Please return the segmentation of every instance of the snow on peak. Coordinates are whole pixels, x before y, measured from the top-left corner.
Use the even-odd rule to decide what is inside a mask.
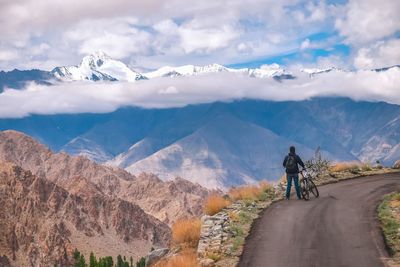
[[[263,65],[259,68],[253,69],[249,69],[249,75],[252,77],[260,78],[271,77],[279,76],[287,74],[289,75],[291,73],[288,73],[276,63],[272,63],[274,64],[267,65]]]
[[[342,71],[342,70],[336,67],[328,67],[326,68],[306,68],[300,69],[300,71],[309,74],[310,76],[314,76],[316,74],[327,73],[333,71]]]
[[[138,80],[145,79],[141,74],[130,69],[127,65],[120,61],[113,59],[105,53],[101,51],[99,51],[92,54],[88,55],[83,58],[81,62],[78,66],[58,67],[53,69],[52,73],[58,78],[62,80],[70,80],[74,81],[79,80],[87,80],[96,81],[100,80],[111,81],[124,81],[133,82]]]
[[[105,53],[101,51],[98,51],[94,53],[86,56],[83,58],[79,66],[83,66],[87,67],[91,69],[95,69],[102,66],[104,62],[108,61],[106,60],[111,60],[111,57],[110,57]]]
[[[212,64],[203,66],[186,65],[177,67],[164,66],[154,71],[142,74],[146,77],[150,79],[158,77],[169,77],[186,76],[190,76],[199,75],[207,73],[217,73],[226,72],[243,74],[248,75],[251,77],[259,78],[272,77],[284,75],[292,75],[287,72],[277,64],[263,65],[259,68],[252,69],[246,68],[238,69],[225,67],[225,66],[215,63]]]

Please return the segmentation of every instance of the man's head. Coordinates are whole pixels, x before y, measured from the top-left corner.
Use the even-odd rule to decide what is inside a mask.
[[[293,146],[291,146],[289,150],[291,154],[295,154],[295,147]]]

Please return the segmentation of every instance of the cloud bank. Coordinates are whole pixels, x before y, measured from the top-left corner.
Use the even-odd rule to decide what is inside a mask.
[[[161,108],[180,107],[191,104],[208,103],[216,101],[231,101],[247,98],[279,101],[292,100],[302,100],[314,97],[333,96],[349,97],[355,100],[383,101],[400,105],[400,68],[395,67],[383,72],[368,71],[346,72],[330,72],[310,77],[304,73],[296,73],[297,79],[278,82],[271,78],[259,79],[228,73],[222,73],[174,78],[161,78],[133,83],[111,82],[106,83],[82,82],[61,83],[51,86],[40,85],[33,83],[29,84],[24,90],[6,89],[0,96],[0,118],[19,118],[34,114],[82,113],[84,112],[99,113],[111,112],[120,107],[129,106],[134,106],[146,108]]]

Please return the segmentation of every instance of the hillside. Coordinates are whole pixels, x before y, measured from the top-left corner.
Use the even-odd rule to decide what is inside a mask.
[[[8,257],[13,266],[48,266],[57,263],[65,266],[71,263],[72,252],[76,248],[86,254],[94,251],[101,255],[110,255],[117,256],[118,254],[131,255],[136,258],[147,253],[152,246],[165,246],[170,240],[170,230],[168,226],[147,214],[138,206],[120,199],[109,197],[96,191],[82,181],[76,181],[83,189],[76,192],[68,191],[52,182],[34,175],[30,172],[11,164],[0,162],[0,205],[3,207],[0,214],[0,233],[2,237],[0,244],[0,254]]]
[[[125,201],[140,206],[144,211],[169,224],[181,217],[193,216],[201,214],[201,206],[204,198],[210,193],[199,185],[182,182],[180,178],[166,183],[151,174],[142,174],[136,177],[121,169],[99,165],[84,157],[72,157],[65,153],[54,153],[46,147],[28,136],[15,131],[2,131],[0,135],[0,161],[13,163],[39,177],[54,183],[71,193],[85,193],[89,191]]]

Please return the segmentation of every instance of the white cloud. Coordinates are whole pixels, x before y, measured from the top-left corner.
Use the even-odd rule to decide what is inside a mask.
[[[310,47],[310,41],[309,39],[305,39],[301,44],[300,49],[301,47],[301,51],[302,50],[306,49]]]
[[[0,50],[0,62],[3,61],[8,61],[16,59],[19,57],[17,51],[13,50]]]
[[[400,64],[400,39],[393,39],[391,40],[378,42],[370,46],[361,48],[358,51],[354,59],[354,66],[357,68],[363,69],[380,68]]]
[[[226,25],[219,27],[201,28],[194,26],[191,23],[179,29],[181,40],[181,45],[186,53],[190,53],[200,51],[210,52],[222,48],[227,47],[230,43],[233,40],[239,36],[239,32],[235,30],[232,26]]]
[[[63,83],[52,86],[37,85],[33,83],[28,85],[25,90],[6,89],[0,96],[0,117],[22,117],[33,113],[40,114],[72,113],[93,112],[110,112],[122,106],[138,106],[148,108],[156,108],[179,107],[189,104],[206,103],[217,101],[230,101],[236,99],[249,98],[271,100],[301,100],[319,96],[346,96],[358,100],[387,101],[385,102],[400,104],[400,96],[398,92],[398,84],[400,84],[400,68],[393,68],[384,72],[365,71],[351,72],[331,72],[319,75],[311,80],[306,74],[296,73],[299,78],[292,80],[286,80],[280,83],[272,79],[257,79],[230,73],[211,74],[206,76],[181,77],[175,79],[163,78],[133,83],[122,83],[118,82],[104,83],[83,82]]]
[[[399,14],[400,6],[400,1],[394,0],[350,0],[346,7],[346,12],[344,18],[338,18],[335,25],[341,35],[345,37],[348,43],[355,45],[360,45],[378,40],[384,37],[389,36],[399,31],[400,27],[400,18]]]
[[[49,62],[56,62],[60,65],[76,64],[80,59],[82,54],[99,50],[103,50],[115,58],[123,58],[135,65],[145,64],[139,67],[149,68],[160,67],[160,64],[199,64],[217,62],[224,64],[236,63],[265,57],[294,52],[308,35],[319,32],[332,22],[332,6],[321,2],[315,4],[302,0],[239,0],[221,1],[209,0],[190,2],[179,0],[163,1],[149,0],[145,1],[129,0],[102,1],[92,0],[51,1],[47,0],[7,0],[0,2],[3,17],[9,18],[0,22],[0,31],[2,35],[0,46],[10,49],[16,49],[20,57],[8,62],[0,62],[0,68],[31,66],[33,62],[43,62],[47,67]],[[41,43],[49,44],[49,48],[38,57],[31,57],[30,51],[38,51],[37,46]]]
[[[106,19],[93,20],[87,21],[83,21],[74,27],[74,29],[67,31],[64,35],[64,40],[67,42],[78,42],[78,49],[81,54],[90,54],[100,50],[105,52],[114,58],[121,59],[140,54],[142,55],[146,55],[150,46],[151,40],[151,36],[148,32],[137,29],[134,25],[138,20],[126,17],[128,18]]]

